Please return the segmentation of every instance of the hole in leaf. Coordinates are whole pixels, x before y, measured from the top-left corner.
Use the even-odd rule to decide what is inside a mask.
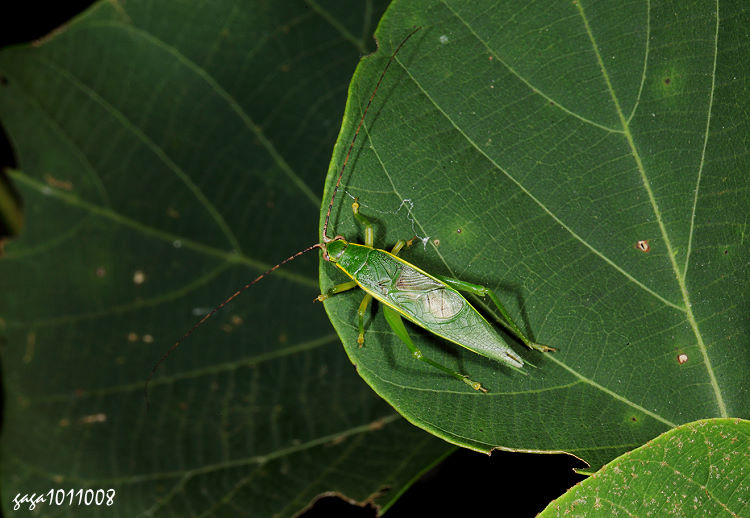
[[[299,516],[301,517],[308,518],[334,516],[350,516],[356,518],[373,517],[377,516],[377,511],[372,504],[361,506],[348,502],[341,496],[333,494],[322,497],[316,500],[314,504]]]

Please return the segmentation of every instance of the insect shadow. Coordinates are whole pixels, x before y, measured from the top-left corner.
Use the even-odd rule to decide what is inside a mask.
[[[451,357],[459,370],[465,370],[465,360],[472,362],[485,360],[496,366],[494,361],[470,353],[440,338],[418,326],[409,326],[409,332],[431,348],[447,357]],[[507,329],[502,319],[497,316],[480,296],[470,296],[475,307],[482,315],[489,322],[498,328],[498,332],[511,343],[517,345],[517,349],[524,350],[523,342]],[[520,313],[520,319],[524,328],[529,328],[529,319],[528,310],[524,302],[524,291],[519,283],[506,282],[495,285],[497,292],[503,294],[505,298],[513,298]],[[384,347],[383,354],[390,368],[395,371],[422,376],[433,375],[430,377],[439,378],[443,375],[439,372],[421,371],[408,362],[401,361],[397,358],[393,347]],[[380,303],[375,299],[368,309],[365,328],[368,332],[378,317]],[[431,271],[440,271],[438,264],[433,258],[429,258],[428,253],[417,261]],[[532,367],[539,367],[540,360],[535,359],[533,363],[524,357],[525,362]],[[506,371],[509,375],[512,368],[500,363],[501,371]],[[380,222],[373,218],[371,221],[373,226],[382,227]],[[527,335],[532,341],[536,338],[527,331]],[[394,347],[400,345],[399,340],[394,340]]]

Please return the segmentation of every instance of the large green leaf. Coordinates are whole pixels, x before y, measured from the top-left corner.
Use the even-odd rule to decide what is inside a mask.
[[[498,448],[570,451],[596,467],[679,424],[707,417],[748,416],[750,341],[747,220],[750,209],[747,102],[748,46],[738,44],[746,35],[749,13],[734,5],[651,2],[537,2],[520,9],[515,2],[403,1],[391,6],[377,32],[382,52],[359,65],[351,90],[345,125],[328,178],[328,194],[361,114],[389,54],[415,25],[423,28],[403,47],[375,99],[334,207],[332,231],[353,239],[360,233],[351,216],[351,196],[359,196],[363,213],[379,220],[375,244],[384,248],[415,234],[425,241],[401,255],[425,270],[487,285],[502,295],[515,319],[538,341],[560,349],[547,355],[516,348],[530,364],[526,376],[413,328],[414,340],[427,356],[460,370],[491,389],[484,395],[414,359],[387,326],[379,311],[369,318],[365,346],[357,348],[355,311],[362,294],[343,294],[326,301],[327,310],[361,376],[409,420],[451,442],[482,451]],[[329,285],[344,278],[333,266],[321,265],[322,284]]]
[[[334,174],[387,56],[415,24],[424,27],[404,48],[376,98],[335,206],[333,229],[352,238],[358,235],[349,210],[350,196],[360,195],[366,214],[378,219],[377,240],[382,247],[415,233],[427,240],[403,256],[431,271],[489,285],[504,297],[512,313],[536,339],[561,349],[553,355],[518,352],[535,365],[527,377],[410,329],[425,352],[470,374],[492,390],[486,397],[414,361],[375,311],[368,320],[366,347],[355,347],[357,294],[343,294],[325,304],[363,378],[409,419],[451,441],[484,451],[493,447],[567,450],[597,466],[679,423],[711,415],[742,415],[748,411],[747,246],[744,239],[747,205],[744,48],[738,45],[748,20],[736,7],[577,3],[484,6],[476,2],[406,3],[393,6],[378,34],[383,50],[358,72],[325,197],[317,196],[351,66],[367,38],[367,13],[344,9],[350,2],[267,5],[144,3],[102,4],[48,40],[0,54],[0,115],[19,155],[22,172],[13,175],[26,200],[28,228],[0,265],[7,409],[3,445],[3,487],[8,494],[56,485],[118,487],[121,514],[233,514],[239,507],[257,514],[291,514],[324,490],[388,505],[414,475],[446,453],[446,446],[407,425],[354,376],[319,308],[305,302],[317,292],[312,254],[268,279],[185,343],[163,368],[152,387],[152,413],[144,414],[140,382],[164,349],[201,313],[263,269],[313,241],[317,223],[313,211],[326,207]],[[323,264],[323,283],[341,280],[330,265]],[[638,251],[637,241],[648,240],[650,253]]]
[[[544,518],[554,517],[666,516],[747,516],[750,497],[750,422],[731,419],[712,419],[686,424],[669,431],[643,446],[616,459],[551,504],[540,516]]]
[[[113,508],[76,508],[76,515],[234,515],[241,508],[255,516],[294,514],[323,492],[336,491],[353,500],[388,506],[412,479],[454,448],[405,422],[355,374],[320,305],[311,304],[318,291],[314,253],[264,281],[193,335],[162,367],[151,385],[151,411],[146,413],[142,386],[154,362],[200,315],[263,270],[315,240],[323,180],[343,111],[347,86],[358,57],[372,41],[370,35],[385,2],[362,3],[349,8],[349,2],[128,2],[102,2],[45,40],[0,52],[0,117],[23,169],[11,177],[23,194],[27,221],[22,237],[7,246],[0,268],[3,369],[6,403],[2,448],[3,506],[10,515],[15,495],[56,489],[115,487],[117,494]],[[42,508],[44,513],[70,514],[66,508]]]

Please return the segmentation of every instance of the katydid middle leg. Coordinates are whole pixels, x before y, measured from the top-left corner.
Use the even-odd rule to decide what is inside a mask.
[[[352,205],[354,216],[365,228],[365,244],[370,247],[374,247],[374,231],[373,226],[369,219],[367,218],[359,212],[359,207],[358,198],[356,198]],[[325,294],[321,294],[314,300],[319,301],[323,301],[336,294],[350,290],[357,287],[358,285],[356,281],[352,280],[344,283],[338,284],[329,289]],[[363,299],[363,303],[360,307],[361,312],[363,315],[367,305]]]
[[[364,344],[364,317],[366,313],[367,308],[373,297],[369,293],[366,294],[361,302],[357,312],[358,316],[358,326],[359,332],[357,342],[361,348]]]
[[[318,295],[314,301],[323,301],[336,294],[344,292],[352,289],[357,287],[359,285],[354,280],[342,283],[335,285],[331,288],[324,294]]]
[[[400,240],[396,243],[391,251],[392,254],[398,256],[399,252],[405,247],[408,247],[412,245],[415,238],[413,238],[409,240]]]
[[[365,235],[365,246],[374,247],[374,228],[372,222],[365,216],[359,212],[360,205],[357,197],[351,206],[355,218],[364,227]],[[367,308],[373,297],[369,294],[366,294],[360,304],[357,311],[358,317],[358,324],[359,332],[357,341],[361,348],[364,343],[364,318]],[[410,246],[412,241],[399,240],[392,249],[391,253],[397,255],[404,246]]]
[[[520,329],[510,316],[495,293],[490,289],[484,286],[470,283],[453,278],[439,275],[435,275],[436,278],[448,285],[457,290],[474,294],[483,297],[488,295],[497,308],[504,320],[502,323],[507,329],[524,343],[530,349],[544,352],[555,351],[557,349],[531,341]]]
[[[365,246],[374,247],[374,228],[370,220],[359,212],[359,206],[358,199],[356,197],[352,208],[355,219],[363,225],[365,237]],[[357,342],[361,348],[364,343],[364,318],[367,308],[373,297],[369,294],[365,294],[358,308],[357,314],[358,316],[358,328],[359,332]],[[315,300],[322,301],[333,295],[352,289],[358,286],[357,282],[353,280],[351,281],[339,284],[329,289],[327,293],[319,295]],[[402,243],[399,250],[403,245]]]
[[[360,347],[364,344],[364,317],[366,313],[367,307],[372,299],[371,294],[366,294],[359,306],[357,313],[358,315],[358,329],[359,327],[358,343]],[[355,280],[339,284],[338,284],[329,289],[325,294],[321,294],[313,301],[323,301],[336,294],[350,290],[358,286]]]

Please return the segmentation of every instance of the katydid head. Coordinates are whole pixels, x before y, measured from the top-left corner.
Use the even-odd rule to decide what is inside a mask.
[[[333,247],[334,253],[335,258],[331,258],[331,255],[329,253],[329,246],[335,244],[333,243],[342,242],[348,244],[344,236],[338,235],[332,238],[328,237],[324,229],[323,242],[316,245],[322,252],[322,257],[324,261],[331,262],[335,262],[338,258],[343,252],[343,249],[339,250],[338,245]],[[330,205],[329,207],[329,213],[330,211]],[[327,220],[326,225],[327,227]]]
[[[323,253],[323,258],[328,261],[336,263],[342,255],[349,244],[345,239],[341,238],[339,239],[334,239],[327,243],[322,245]]]

